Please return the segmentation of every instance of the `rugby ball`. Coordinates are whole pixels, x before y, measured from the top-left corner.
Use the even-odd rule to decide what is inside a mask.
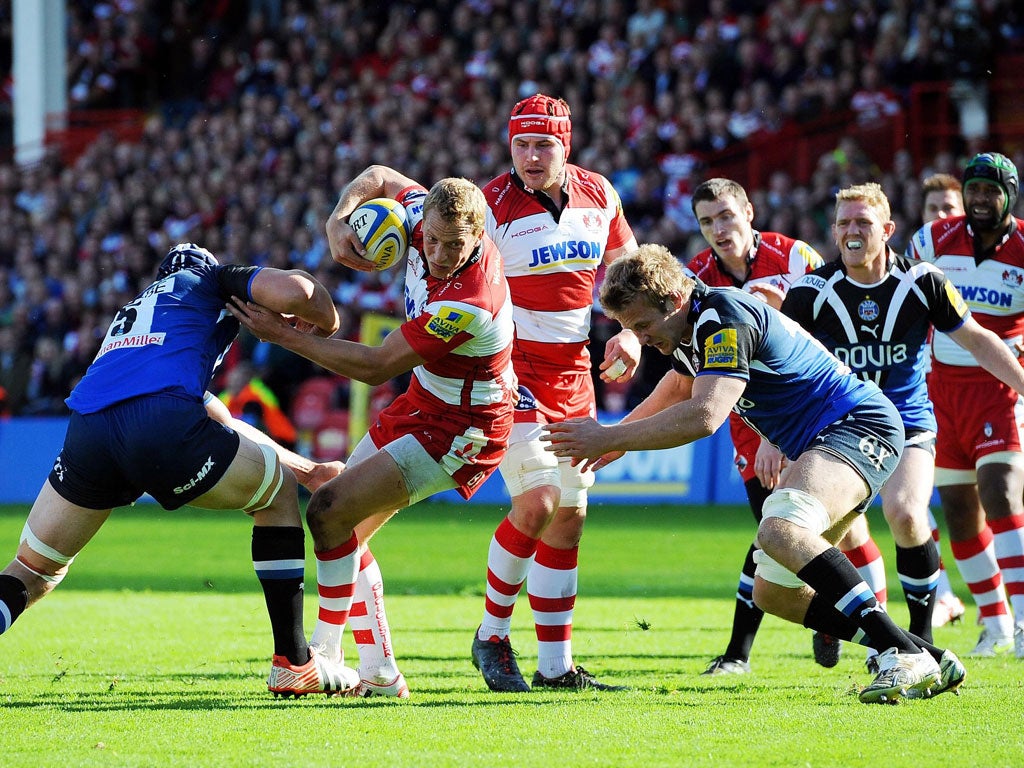
[[[348,222],[366,250],[364,257],[375,264],[377,270],[384,270],[405,258],[410,239],[410,229],[405,207],[393,199],[387,198],[374,198],[363,203],[350,214]]]

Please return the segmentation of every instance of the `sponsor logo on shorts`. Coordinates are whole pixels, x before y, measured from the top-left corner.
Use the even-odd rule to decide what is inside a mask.
[[[196,475],[186,483],[173,489],[174,495],[179,495],[188,491],[196,486],[203,481],[212,469],[215,463],[211,455]]]

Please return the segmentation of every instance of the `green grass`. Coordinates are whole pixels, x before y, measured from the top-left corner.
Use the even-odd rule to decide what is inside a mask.
[[[606,679],[635,686],[628,694],[544,693],[497,695],[487,691],[467,655],[482,609],[481,589],[488,540],[502,511],[481,506],[449,507],[427,503],[402,513],[375,539],[374,550],[384,572],[396,652],[413,692],[410,702],[313,698],[277,701],[264,690],[270,652],[268,623],[249,557],[249,525],[243,515],[186,510],[171,514],[152,506],[118,511],[77,559],[67,580],[0,639],[0,766],[75,766],[658,766],[1020,766],[1024,663],[1013,658],[969,661],[964,694],[890,707],[861,705],[849,691],[867,682],[862,650],[846,644],[840,666],[828,671],[812,663],[809,632],[768,616],[753,651],[754,675],[724,680],[699,677],[700,670],[726,646],[738,566],[754,529],[749,512],[736,508],[593,508],[582,547],[574,639],[575,657]],[[513,633],[524,672],[531,675],[536,654],[526,600],[515,614]],[[899,622],[907,619],[893,568],[892,544],[883,522],[873,513],[873,529],[890,567],[891,610]],[[0,507],[0,560],[10,558],[27,510]],[[970,624],[938,630],[936,641],[962,652],[973,646],[977,629]],[[315,599],[308,597],[307,631],[314,625]]]

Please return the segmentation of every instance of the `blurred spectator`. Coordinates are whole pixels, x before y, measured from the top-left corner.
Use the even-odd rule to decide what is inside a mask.
[[[296,428],[281,408],[276,396],[262,380],[253,365],[245,361],[240,361],[227,373],[226,388],[217,396],[226,405],[233,416],[252,425],[269,435],[282,445],[291,449],[295,447],[297,436]]]
[[[851,98],[850,105],[856,114],[858,123],[864,126],[874,125],[900,112],[901,108],[898,97],[887,87],[882,84],[882,78],[880,68],[874,63],[868,63],[861,72],[861,84]]]
[[[28,387],[33,361],[32,352],[25,347],[19,328],[12,325],[0,325],[0,414],[5,415],[19,413],[23,410],[28,398]]]

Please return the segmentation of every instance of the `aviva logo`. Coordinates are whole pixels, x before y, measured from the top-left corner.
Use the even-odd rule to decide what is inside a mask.
[[[945,288],[947,296],[959,316],[962,317],[967,314],[967,306],[961,294],[952,283],[947,281],[945,284]]]
[[[446,342],[451,340],[459,333],[466,330],[474,319],[474,315],[459,308],[442,305],[426,324],[426,330],[431,334]]]
[[[736,330],[727,328],[712,335],[708,340],[704,349],[704,368],[718,368],[735,367],[738,362],[738,346]]]

